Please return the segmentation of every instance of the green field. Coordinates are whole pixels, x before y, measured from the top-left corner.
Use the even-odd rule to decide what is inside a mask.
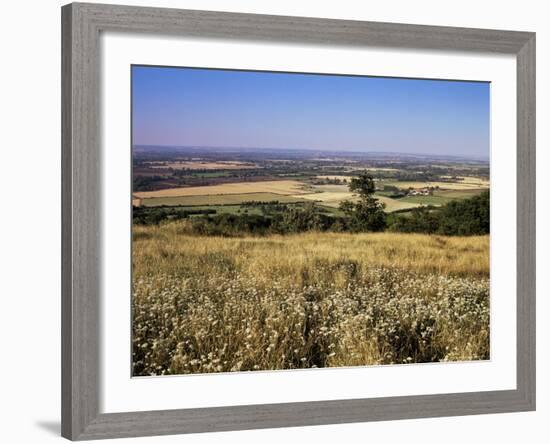
[[[399,199],[400,202],[417,204],[422,205],[428,205],[441,206],[453,200],[466,199],[482,193],[485,189],[474,189],[472,190],[454,190],[436,191],[432,196],[407,196]]]
[[[264,202],[272,202],[277,201],[281,203],[293,203],[302,202],[303,199],[286,195],[271,193],[244,193],[242,194],[229,194],[207,195],[180,196],[160,197],[149,198],[141,200],[141,205],[146,207],[163,206],[197,206],[220,205],[236,205],[251,201]]]
[[[478,195],[487,190],[488,189],[482,188],[466,190],[450,190],[438,191],[434,193],[435,195],[452,199],[465,199],[470,198],[476,195]]]
[[[230,205],[207,205],[205,206],[198,206],[182,207],[178,207],[184,210],[188,209],[191,210],[215,210],[217,214],[235,214],[244,213],[254,215],[258,215],[262,214],[260,207],[252,206]],[[193,217],[203,217],[200,215],[194,215]]]
[[[440,206],[454,199],[449,197],[434,195],[430,196],[408,196],[398,199],[403,202],[411,203],[421,205],[429,205]]]

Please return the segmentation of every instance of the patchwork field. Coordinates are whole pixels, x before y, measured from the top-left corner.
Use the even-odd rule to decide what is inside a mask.
[[[151,212],[156,211],[155,207],[175,207],[171,209],[158,208],[159,213],[173,217],[188,208],[190,215],[198,207],[209,207],[208,217],[217,214],[256,214],[272,217],[285,211],[284,204],[297,204],[296,208],[304,208],[304,202],[314,203],[320,212],[338,217],[345,216],[339,208],[343,201],[357,202],[358,196],[349,190],[350,181],[361,171],[376,173],[374,179],[377,191],[373,196],[385,205],[386,213],[399,211],[404,213],[421,206],[441,206],[451,201],[466,199],[481,193],[489,188],[488,170],[465,163],[458,165],[452,162],[433,164],[411,159],[398,160],[394,159],[368,165],[351,157],[300,157],[293,159],[275,156],[271,153],[255,153],[250,157],[233,158],[217,154],[202,157],[189,154],[187,158],[167,156],[166,160],[147,160],[138,166],[140,177],[132,197],[132,205]],[[409,188],[418,191],[431,187],[429,195],[410,195]],[[406,180],[416,177],[431,177],[434,181]],[[277,209],[272,206],[268,209],[264,204],[276,202],[283,205]]]
[[[134,193],[132,202],[133,206],[143,206],[147,207],[166,206],[235,205],[250,201],[265,202],[295,203],[306,201],[314,201],[325,207],[336,209],[343,200],[355,201],[357,197],[350,192],[347,184],[313,185],[303,181],[295,180],[279,180],[273,181],[240,182],[206,186],[184,187]],[[422,205],[431,205],[440,206],[452,200],[468,198],[480,193],[485,189],[486,180],[467,177],[468,181],[452,183],[448,182],[419,182],[385,181],[379,182],[379,186],[392,185],[402,189],[413,188],[422,188],[428,186],[441,187],[430,196],[407,196],[400,198],[394,198],[380,192],[376,194],[376,198],[386,205],[386,211],[390,212],[415,208]],[[345,176],[325,176],[333,178]]]

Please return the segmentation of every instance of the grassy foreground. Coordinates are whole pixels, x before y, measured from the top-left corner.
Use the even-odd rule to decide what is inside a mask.
[[[489,236],[453,237],[384,233],[377,234],[313,233],[280,236],[229,238],[190,235],[184,221],[154,226],[135,226],[133,252],[133,375],[149,375],[285,369],[481,359],[489,359]]]

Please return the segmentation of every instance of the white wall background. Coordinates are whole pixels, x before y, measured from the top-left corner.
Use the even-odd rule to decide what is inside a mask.
[[[64,3],[57,0],[28,1],[22,2],[7,2],[2,6],[0,86],[0,267],[0,405],[2,421],[1,442],[19,443],[59,442],[60,380],[60,49],[60,6]],[[196,443],[318,442],[394,442],[427,443],[500,442],[547,442],[550,401],[549,382],[550,358],[547,352],[550,328],[544,317],[550,310],[547,294],[550,289],[545,264],[549,235],[544,230],[550,211],[546,206],[545,191],[549,190],[550,178],[543,166],[550,164],[549,133],[544,122],[550,117],[549,88],[546,79],[550,78],[550,22],[545,2],[530,0],[515,2],[464,0],[460,2],[389,0],[385,2],[327,1],[180,0],[119,1],[127,4],[350,19],[533,31],[537,32],[538,122],[537,136],[538,142],[538,317],[538,412],[329,426],[133,439],[124,442],[159,443],[183,442]]]

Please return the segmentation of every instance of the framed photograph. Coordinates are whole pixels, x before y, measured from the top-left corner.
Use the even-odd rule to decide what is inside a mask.
[[[235,430],[535,410],[535,37],[534,33],[77,3],[62,7],[63,96],[62,135],[63,260],[62,329],[62,435],[75,440]]]

